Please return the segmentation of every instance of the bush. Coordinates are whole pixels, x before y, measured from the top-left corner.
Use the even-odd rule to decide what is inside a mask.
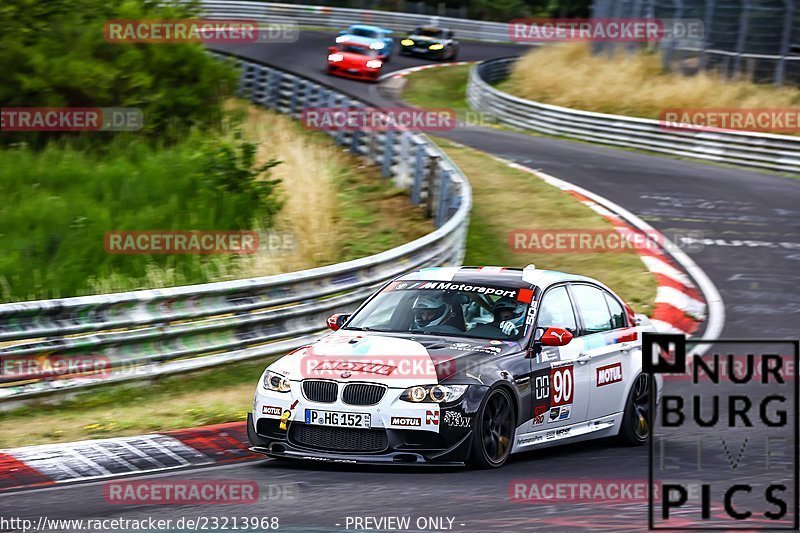
[[[269,169],[278,162],[271,161],[257,168],[253,162],[253,145],[237,140],[203,140],[198,132],[182,142],[165,147],[149,142],[112,141],[101,156],[91,150],[80,150],[69,144],[52,142],[38,152],[24,146],[0,151],[0,229],[0,297],[6,301],[72,296],[92,293],[108,279],[114,280],[114,290],[211,281],[222,271],[229,271],[239,258],[234,256],[150,255],[110,255],[103,248],[106,231],[240,230],[269,226],[280,205],[276,195],[277,180],[269,179]],[[167,279],[153,280],[153,271],[168,274]]]
[[[173,19],[191,17],[197,7],[191,3],[154,2],[142,0],[5,0],[0,5],[0,99],[3,107],[136,107],[143,110],[146,134],[177,137],[195,126],[203,127],[219,123],[222,99],[233,91],[236,81],[236,70],[206,53],[202,45],[193,43],[157,44],[116,44],[106,42],[103,31],[106,21],[114,19]],[[53,135],[11,134],[6,132],[0,138],[1,142],[23,140],[40,145]],[[116,134],[93,134],[90,140],[109,139]]]

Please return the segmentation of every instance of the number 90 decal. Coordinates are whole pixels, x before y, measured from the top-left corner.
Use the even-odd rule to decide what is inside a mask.
[[[574,384],[573,365],[551,369],[550,379],[551,387],[551,406],[558,406],[572,403],[573,398]]]

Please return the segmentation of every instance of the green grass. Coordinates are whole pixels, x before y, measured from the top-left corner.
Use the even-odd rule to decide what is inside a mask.
[[[466,174],[473,189],[473,209],[471,213],[465,264],[479,266],[485,265],[522,267],[532,263],[538,268],[557,270],[594,277],[607,284],[622,296],[639,313],[652,314],[657,283],[636,253],[521,253],[512,251],[508,243],[509,232],[520,229],[554,230],[561,229],[584,230],[613,230],[613,225],[571,196],[526,172],[514,169],[487,154],[437,137],[437,142]],[[570,214],[568,218],[563,217],[564,212]]]
[[[457,66],[429,69],[411,74],[405,77],[406,83],[403,90],[403,98],[417,107],[426,108],[450,108],[454,110],[459,120],[466,120],[469,115],[473,113],[466,100],[466,93],[468,74],[472,65]]]
[[[225,188],[208,173],[209,162],[220,160],[212,147],[197,135],[175,145],[160,147],[133,137],[111,144],[103,153],[52,143],[39,152],[23,146],[0,150],[0,227],[0,248],[0,294],[5,301],[72,296],[91,293],[93,281],[114,275],[129,278],[131,286],[145,285],[149,270],[155,264],[164,269],[174,269],[186,283],[200,282],[215,273],[214,264],[236,261],[235,257],[214,256],[213,261],[190,255],[133,256],[105,253],[104,233],[115,230],[227,230],[250,229],[258,212],[258,205],[246,190],[239,192]]]

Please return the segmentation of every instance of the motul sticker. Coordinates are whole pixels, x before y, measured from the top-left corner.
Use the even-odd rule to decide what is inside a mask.
[[[277,416],[281,416],[282,412],[283,412],[282,408],[274,406],[269,406],[265,405],[263,406],[262,407],[262,414],[269,415]]]
[[[391,417],[391,425],[396,426],[417,427],[421,426],[421,419],[414,417]]]
[[[596,369],[597,375],[596,386],[598,387],[622,381],[623,380],[622,373],[622,367],[620,362],[601,367]]]

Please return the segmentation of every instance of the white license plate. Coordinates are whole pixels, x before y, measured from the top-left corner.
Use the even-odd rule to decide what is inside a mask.
[[[330,426],[360,428],[365,428],[367,429],[371,427],[371,419],[370,414],[360,413],[352,413],[307,409],[305,411],[305,424]]]

